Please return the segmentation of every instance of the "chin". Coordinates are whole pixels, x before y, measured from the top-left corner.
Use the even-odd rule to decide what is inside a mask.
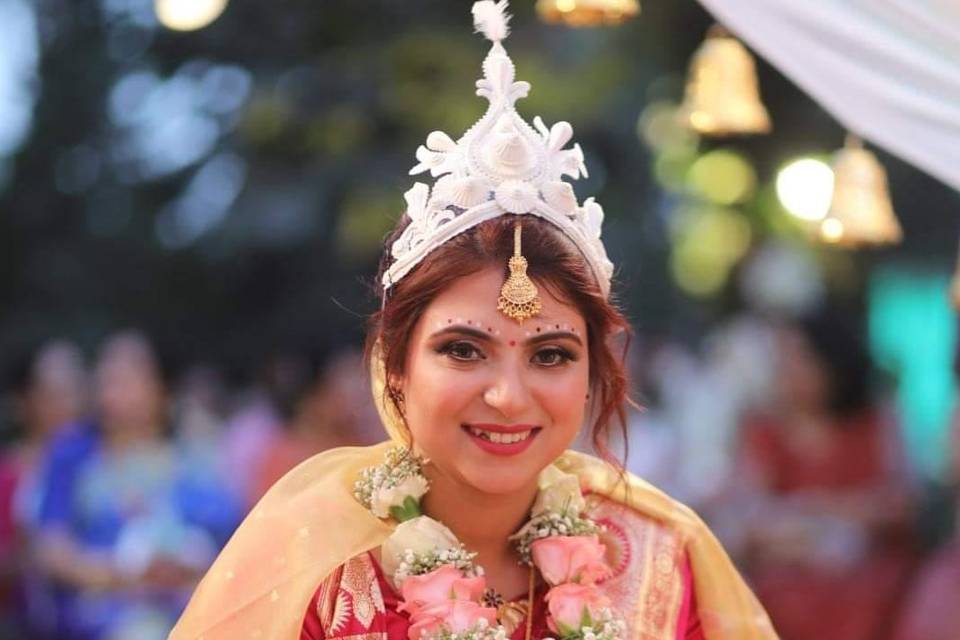
[[[506,495],[522,491],[537,481],[541,468],[517,468],[522,465],[514,465],[513,469],[495,470],[489,468],[461,470],[461,474],[465,482],[480,492],[492,495]]]
[[[459,474],[465,482],[480,492],[495,495],[510,494],[528,489],[532,485],[536,484],[540,473],[560,455],[549,456],[541,451],[529,451],[524,455],[503,458],[482,454],[478,457],[464,456],[461,464],[457,465]]]

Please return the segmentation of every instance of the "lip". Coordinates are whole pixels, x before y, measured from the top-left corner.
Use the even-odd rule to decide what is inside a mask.
[[[528,424],[504,425],[489,423],[471,423],[464,425],[467,426],[486,431],[510,434],[532,430],[538,428],[538,425]]]
[[[520,454],[527,449],[538,435],[541,429],[533,425],[490,425],[475,423],[470,425],[463,425],[463,431],[480,449],[488,453],[499,456],[512,456]],[[493,432],[506,433],[515,433],[529,430],[533,432],[524,440],[514,443],[495,443],[475,435],[470,431],[470,427]]]

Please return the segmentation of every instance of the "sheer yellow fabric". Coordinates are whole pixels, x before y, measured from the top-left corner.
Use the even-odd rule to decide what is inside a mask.
[[[381,402],[382,375],[373,372],[375,397],[391,441],[367,448],[341,448],[322,453],[301,464],[279,481],[250,513],[200,583],[180,621],[170,635],[170,640],[297,640],[306,608],[321,580],[347,559],[381,544],[393,528],[370,514],[352,498],[353,483],[362,468],[381,463],[386,450],[402,437],[403,430]],[[694,512],[632,475],[625,484],[606,463],[583,454],[568,452],[555,462],[560,469],[579,476],[583,488],[609,497],[675,529],[684,541],[694,574],[698,611],[708,640],[753,640],[777,638],[765,613],[715,538]]]

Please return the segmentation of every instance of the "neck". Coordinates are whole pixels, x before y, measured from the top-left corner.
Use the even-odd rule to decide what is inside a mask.
[[[430,490],[423,498],[423,507],[426,514],[447,526],[468,549],[478,554],[477,562],[488,570],[496,572],[498,567],[517,565],[517,559],[508,538],[520,528],[529,517],[529,512],[538,490],[536,479],[527,488],[507,494],[487,494],[439,472],[431,465],[427,465],[424,472],[430,482]]]

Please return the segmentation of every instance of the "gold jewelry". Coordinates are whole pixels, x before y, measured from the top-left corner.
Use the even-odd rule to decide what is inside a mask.
[[[492,588],[488,588],[484,593],[481,601],[484,606],[497,608],[497,620],[505,629],[508,636],[512,636],[522,623],[525,627],[525,640],[531,640],[532,622],[532,617],[534,613],[535,575],[533,566],[531,565],[529,574],[528,591],[525,598],[521,600],[506,602],[502,596]]]
[[[539,314],[541,307],[538,289],[526,273],[528,264],[526,259],[521,253],[521,223],[517,221],[514,228],[514,254],[510,259],[508,264],[510,273],[501,290],[497,308],[507,316],[522,324],[524,320]]]

